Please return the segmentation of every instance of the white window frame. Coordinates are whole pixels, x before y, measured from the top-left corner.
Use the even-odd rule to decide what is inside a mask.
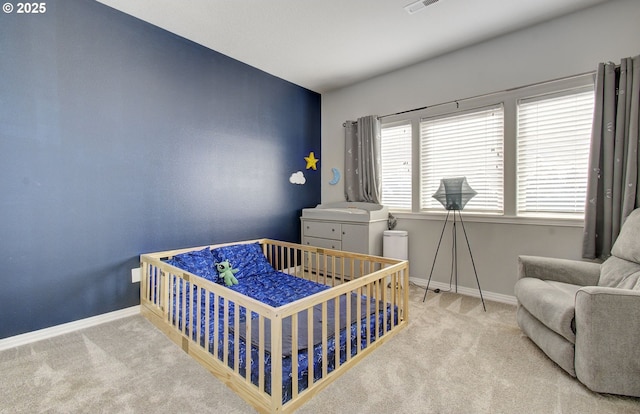
[[[564,217],[556,215],[518,216],[517,209],[517,100],[529,98],[533,96],[559,92],[571,89],[595,85],[595,74],[592,72],[565,78],[466,99],[428,106],[424,109],[383,117],[381,121],[382,127],[411,122],[413,132],[412,149],[412,208],[410,212],[390,208],[398,217],[417,218],[441,217],[447,211],[420,211],[420,148],[419,125],[421,119],[459,113],[493,105],[502,104],[504,108],[504,158],[503,213],[466,213],[465,218],[473,221],[507,223],[582,226],[583,217]]]

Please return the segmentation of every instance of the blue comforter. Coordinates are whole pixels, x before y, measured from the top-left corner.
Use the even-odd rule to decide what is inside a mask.
[[[282,306],[315,293],[327,290],[328,286],[289,275],[273,269],[262,252],[260,245],[256,243],[232,245],[212,250],[207,249],[176,256],[167,261],[171,264],[207,279],[222,284],[215,270],[215,263],[228,259],[233,267],[240,270],[236,274],[239,283],[228,288],[237,292],[274,307]],[[251,364],[251,382],[258,386],[259,352],[256,346],[257,328],[247,321],[246,309],[242,307],[238,311],[233,301],[226,304],[221,297],[217,309],[214,293],[209,293],[211,307],[200,306],[200,344],[207,347],[210,353],[215,353],[212,339],[216,330],[218,339],[218,359],[223,360],[225,343],[227,347],[229,367],[233,368],[236,336],[229,327],[234,325],[235,313],[239,312],[240,325],[238,332],[239,358],[239,373],[244,376],[247,368],[247,347],[244,334],[247,325],[252,325]],[[334,371],[337,352],[340,363],[347,361],[347,341],[350,341],[351,357],[376,339],[376,319],[379,335],[392,327],[390,307],[381,307],[375,299],[361,296],[360,347],[358,347],[358,326],[355,316],[356,295],[352,295],[352,321],[339,321],[340,332],[337,343],[334,330],[335,322],[320,321],[314,311],[314,324],[326,322],[329,335],[327,342],[327,372]],[[189,304],[196,301],[195,286],[190,288],[189,283],[179,280],[172,287],[178,295],[174,302],[173,323],[180,327],[183,309],[186,310],[186,330],[197,341],[198,317],[190,310],[198,308]],[[298,392],[304,390],[308,385],[309,366],[308,345],[305,341],[300,341],[298,349]],[[291,349],[283,356],[283,403],[292,398],[292,372]],[[315,329],[313,337],[313,375],[316,380],[322,377],[322,348],[321,337]],[[268,346],[264,356],[265,392],[271,393],[271,357]],[[209,345],[204,343],[207,311],[209,319]],[[306,311],[299,314],[299,321],[306,320]],[[342,295],[340,309],[344,310],[345,295]],[[217,310],[219,321],[214,327],[214,315]],[[201,304],[205,304],[205,292],[200,298]],[[283,328],[285,334],[291,335],[290,324],[289,329]],[[257,318],[257,314],[252,314],[249,320]],[[269,330],[268,321],[264,321],[267,325],[265,331]],[[330,308],[328,314],[334,312]]]

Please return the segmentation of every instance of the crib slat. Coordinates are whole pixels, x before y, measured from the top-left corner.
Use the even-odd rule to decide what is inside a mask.
[[[356,278],[355,273],[355,260],[351,258],[350,261],[350,270],[349,277],[352,278]],[[345,276],[345,279],[349,279],[347,278]]]
[[[328,260],[327,254],[323,254],[322,256],[324,265],[322,275],[323,273],[323,281],[322,283],[326,285],[327,284]]]
[[[334,360],[335,366],[334,364],[336,370],[340,365],[340,296],[337,296],[334,300],[335,303],[334,308],[334,336],[333,334],[335,345]],[[347,319],[347,327],[349,324],[349,319]]]
[[[153,295],[155,288],[158,283],[154,280],[155,266],[144,262],[141,262],[141,283],[140,287],[141,291],[141,295],[144,295],[144,299],[159,306],[159,299],[156,295],[157,302],[153,300],[154,296]]]
[[[245,379],[248,384],[251,380],[251,373],[252,363],[251,365],[252,357],[252,328],[251,319],[253,311],[246,307],[245,322],[246,320],[245,327],[246,330],[245,335],[246,340],[245,343]]]
[[[298,394],[298,374],[299,370],[298,365],[298,339],[299,335],[298,328],[298,313],[294,313],[291,317],[291,325],[292,347],[291,359],[292,363],[291,373],[292,383],[292,398],[295,399]],[[312,356],[312,352],[308,352],[308,356],[310,353]]]
[[[278,253],[277,265],[276,269],[281,270],[285,270],[286,268],[286,260],[284,254],[284,247],[282,246],[276,246]]]
[[[391,309],[390,314],[390,327],[393,328],[396,324],[395,322],[396,318],[396,314],[397,298],[399,289],[398,288],[398,283],[397,274],[395,271],[391,276],[391,280],[392,286],[391,290],[390,305]]]
[[[380,313],[379,309],[380,291],[381,280],[377,280],[373,282],[374,290],[374,297],[371,299],[374,303],[375,327],[375,332],[374,336],[376,340],[379,338],[380,326]]]
[[[272,257],[270,262],[275,269],[278,270],[281,268],[280,265],[279,246],[270,246],[270,251],[272,251]]]
[[[380,337],[386,333],[387,319],[386,309],[387,299],[388,294],[387,293],[386,278],[384,278],[379,280],[379,291],[380,296],[378,299],[378,307],[377,305],[379,317],[378,318],[380,322]]]
[[[292,274],[297,277],[301,277],[300,273],[298,257],[298,253],[297,249],[289,249],[288,247],[288,257],[290,258],[291,262],[289,267],[292,269]]]
[[[359,353],[362,349],[362,313],[361,309],[362,305],[362,288],[358,288],[356,291],[357,295],[356,300],[357,330],[356,331],[357,336],[356,353]]]
[[[275,313],[269,321],[270,322],[271,336],[271,384],[276,384],[271,387],[272,403],[272,408],[274,413],[282,403],[283,366],[282,361],[283,357],[282,352],[282,319],[280,313]]]
[[[383,319],[383,333],[386,334],[390,326],[389,321],[390,314],[387,314],[387,309],[388,303],[392,294],[392,291],[388,291],[386,284],[386,278],[381,280],[382,287]]]
[[[157,267],[153,267],[152,271],[153,273],[153,279],[154,285],[149,287],[150,293],[155,295],[155,300],[157,305],[161,307],[165,304],[161,302],[163,299],[160,294],[162,287],[162,275]]]
[[[219,345],[221,332],[220,334],[219,329],[220,323],[219,316],[221,307],[220,300],[220,296],[215,294],[214,295],[214,308],[213,310],[214,320],[213,324],[214,324],[212,331],[213,333],[212,343],[213,341],[213,354],[216,360],[219,360]]]
[[[327,324],[323,322],[322,327],[322,376],[326,378],[327,372],[328,357],[327,340]],[[327,321],[327,303],[325,300],[322,304],[322,321]]]
[[[314,358],[314,347],[310,344],[314,344],[315,339],[313,336],[313,313],[315,312],[314,307],[307,308],[307,328],[308,326],[307,335],[307,343],[309,344],[308,349],[307,355],[308,359],[308,387],[310,387],[314,382],[315,373],[314,372],[315,367],[313,362]]]
[[[309,274],[311,272],[311,268],[310,257],[309,252],[305,251],[302,251],[300,261],[301,259],[301,277],[305,279],[305,280],[309,280],[310,277]]]
[[[300,263],[300,271],[302,273],[298,276],[306,280],[310,279],[309,278],[309,273],[311,270],[309,258],[309,254],[306,250],[301,252]]]
[[[234,372],[239,373],[239,367],[240,355],[239,348],[240,350],[239,341],[240,343],[239,336],[240,314],[241,308],[238,303],[235,303],[234,306],[235,311],[234,316],[233,326],[234,334],[234,345],[233,366]]]
[[[180,321],[181,325],[181,330],[184,335],[186,331],[186,304],[187,300],[186,299],[187,291],[188,289],[187,284],[184,279],[180,278],[180,285],[182,289],[181,301],[182,309]]]
[[[165,293],[167,300],[165,303],[167,304],[165,313],[164,318],[171,325],[175,323],[175,320],[173,320],[175,313],[175,301],[174,303],[175,296],[175,292],[173,292],[169,289],[165,289]],[[171,282],[172,280],[172,275],[162,271],[163,280],[167,280],[167,286],[172,286]]]
[[[154,266],[155,280],[156,285],[155,287],[156,291],[155,292],[158,305],[163,311],[163,312],[167,312],[168,290],[168,279],[166,273],[160,269]]]
[[[225,367],[228,367],[229,347],[230,343],[229,336],[230,336],[228,328],[231,322],[230,311],[232,302],[231,304],[226,297],[224,301],[225,305],[223,316],[223,322],[222,322],[225,327],[224,331],[221,333],[222,337],[223,355],[223,360]]]
[[[366,289],[366,294],[365,303],[367,311],[366,312],[366,339],[365,344],[367,347],[370,343],[371,335],[371,311],[370,313],[371,305],[371,294],[372,288],[371,284],[367,284]]]
[[[376,298],[376,319],[378,322],[377,336],[378,338],[382,336],[384,332],[385,318],[384,308],[385,300],[385,291],[386,287],[384,285],[385,279],[380,279],[377,281],[378,287],[378,295]]]
[[[316,281],[314,280],[315,274],[317,274],[319,263],[318,265],[317,258],[317,254],[310,252],[308,252],[309,258],[309,262],[310,264],[308,268],[308,280]]]
[[[205,291],[205,322],[204,320],[205,328],[205,334],[204,332],[205,338],[204,343],[206,352],[209,352],[210,336],[211,325],[210,324],[211,300],[210,296],[211,296],[210,292]]]
[[[292,274],[292,269],[296,269],[293,266],[293,259],[291,255],[291,250],[288,246],[283,248],[284,252],[284,257],[285,261],[284,265],[284,269],[286,269],[286,273],[291,274]]]
[[[258,374],[259,378],[259,389],[264,391],[265,379],[264,365],[265,359],[265,346],[264,323],[264,317],[261,315],[259,315],[259,347],[258,351],[259,357],[259,365],[258,363],[259,370]]]
[[[155,294],[156,303],[153,299],[154,298],[153,293],[156,293],[156,289],[159,289],[158,285],[160,281],[157,276],[158,269],[154,266],[146,263],[146,270],[142,273],[145,277],[143,278],[145,284],[144,291],[147,295],[147,299],[152,302],[153,302],[158,306],[160,306],[160,298]]]
[[[150,296],[148,294],[149,286],[153,286],[153,283],[150,284],[150,272],[149,265],[145,262],[141,262],[140,265],[141,278],[140,279],[140,290],[142,298],[146,300],[150,300]]]
[[[370,286],[369,293],[370,291],[369,301],[367,310],[370,320],[368,324],[371,329],[370,337],[370,341],[374,341],[377,329],[377,312],[376,308],[377,288],[377,281],[371,281]]]
[[[345,357],[345,363],[351,359],[351,343],[352,339],[351,332],[351,306],[352,292],[350,291],[346,293],[346,298],[345,302],[346,320],[349,321],[345,329],[346,346],[345,349],[346,354]]]
[[[202,288],[196,285],[194,285],[196,293],[196,301],[197,305],[195,307],[195,311],[193,316],[198,322],[191,324],[196,326],[196,333],[195,338],[199,346],[201,342],[201,336],[202,320],[201,315],[202,305],[201,301],[202,301],[201,295],[202,291]]]
[[[277,257],[276,246],[272,246],[271,245],[267,246],[267,258],[274,268],[277,268],[277,263],[276,265]]]
[[[171,313],[168,316],[171,321],[171,323],[178,327],[178,319],[179,299],[179,295],[177,290],[177,286],[178,282],[176,277],[171,273],[169,273],[167,279],[172,283],[168,285],[169,289],[167,289],[167,297],[170,298]]]

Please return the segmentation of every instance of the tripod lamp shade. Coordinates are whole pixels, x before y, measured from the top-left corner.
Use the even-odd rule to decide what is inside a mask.
[[[431,196],[436,199],[444,206],[446,210],[462,210],[469,200],[470,200],[478,193],[471,188],[466,179],[466,177],[456,177],[454,178],[445,178],[441,179],[439,189]]]

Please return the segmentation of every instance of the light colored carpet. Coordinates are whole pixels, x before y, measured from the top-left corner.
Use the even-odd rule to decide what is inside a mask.
[[[487,301],[487,313],[483,312],[479,299],[448,293],[429,293],[426,304],[422,302],[423,289],[411,286],[410,326],[375,351],[298,410],[304,413],[640,413],[640,399],[594,394],[559,369],[522,334],[515,323],[515,307]],[[134,316],[28,345],[0,352],[0,413],[252,413],[251,407],[171,342],[141,316]]]

